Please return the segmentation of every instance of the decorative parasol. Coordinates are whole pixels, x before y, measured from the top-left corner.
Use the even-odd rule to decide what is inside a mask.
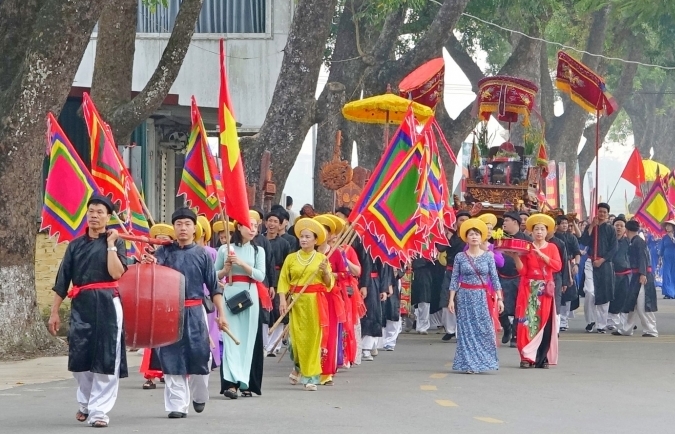
[[[420,66],[402,80],[399,85],[399,92],[400,96],[434,109],[441,99],[444,88],[444,80],[445,66],[443,58],[439,57],[431,60]]]
[[[661,163],[657,162],[653,160],[643,160],[642,162],[644,169],[645,181],[652,182],[656,180],[658,176],[663,177],[670,173],[670,169],[665,165]]]
[[[535,96],[538,91],[538,87],[533,83],[524,79],[506,76],[495,76],[485,78],[479,81],[478,85],[479,89],[475,104],[474,110],[480,119],[484,121],[488,121],[492,113],[496,113],[496,117],[500,121],[512,123],[518,121],[519,114],[523,116],[523,123],[525,126],[529,125],[529,116],[534,106]]]
[[[390,88],[388,88],[388,92],[384,94],[348,103],[342,109],[343,116],[348,120],[356,122],[376,124],[401,124],[407,112],[408,107],[412,104],[414,115],[419,122],[424,122],[435,114],[431,108],[390,93]]]

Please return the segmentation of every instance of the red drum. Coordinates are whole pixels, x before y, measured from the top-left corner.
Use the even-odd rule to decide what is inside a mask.
[[[178,341],[182,338],[185,294],[185,278],[181,273],[170,268],[154,264],[130,264],[128,270],[119,281],[119,291],[124,314],[125,339],[127,346],[134,348],[154,348],[169,345]]]
[[[422,65],[412,72],[400,82],[399,87],[400,96],[411,99],[415,102],[422,104],[434,109],[441,98],[444,88],[444,74],[445,70],[443,57],[439,57],[431,60]]]
[[[494,249],[502,252],[511,253],[515,253],[519,255],[523,255],[528,253],[531,249],[531,243],[528,241],[519,239],[511,238],[505,238],[503,239],[495,240]]]

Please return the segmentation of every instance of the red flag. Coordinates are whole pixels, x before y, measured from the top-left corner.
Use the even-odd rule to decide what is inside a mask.
[[[192,207],[197,208],[200,214],[204,214],[209,220],[220,214],[221,204],[225,204],[225,195],[218,171],[216,162],[208,145],[206,130],[194,96],[193,95],[191,112],[192,122],[192,128],[186,152],[186,156],[180,184],[177,195],[183,194],[187,203]]]
[[[236,124],[228,89],[225,65],[224,40],[220,39],[220,81],[219,112],[220,134],[219,138],[222,163],[222,183],[228,187],[225,191],[225,211],[229,217],[248,227],[249,223],[249,209],[246,184],[236,128]]]
[[[635,195],[639,197],[643,197],[641,189],[641,184],[645,182],[645,174],[642,159],[637,148],[635,148],[632,153],[621,175],[621,177],[635,186]]]

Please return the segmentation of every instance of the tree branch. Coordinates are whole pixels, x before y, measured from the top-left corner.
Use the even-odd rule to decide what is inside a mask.
[[[154,73],[142,91],[128,103],[118,107],[114,111],[109,117],[109,121],[117,137],[128,137],[138,125],[150,116],[162,103],[169,92],[181,68],[182,62],[188,50],[202,6],[203,0],[183,0],[180,7],[170,38]]]
[[[448,42],[445,46],[451,56],[469,80],[472,86],[472,92],[478,92],[478,82],[485,77],[484,73],[462,45],[453,33],[451,33]]]
[[[553,124],[555,117],[554,109],[555,101],[554,87],[548,62],[547,45],[542,43],[540,53],[540,99],[541,113],[547,127]]]

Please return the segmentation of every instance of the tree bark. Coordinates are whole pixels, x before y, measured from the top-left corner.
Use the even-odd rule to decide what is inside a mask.
[[[320,182],[320,172],[324,163],[329,162],[332,158],[336,140],[337,132],[340,128],[342,117],[341,110],[345,103],[345,86],[340,83],[329,83],[325,86],[329,91],[326,95],[326,100],[324,104],[320,99],[318,106],[321,107],[321,111],[317,112],[317,122],[322,126],[318,129],[317,142],[315,150],[314,179],[314,200],[313,204],[315,209],[321,212],[329,212],[334,210],[334,191],[326,189]]]
[[[29,354],[54,343],[47,334],[38,310],[35,287],[35,244],[36,240],[41,168],[44,156],[47,112],[51,111],[57,115],[66,99],[95,24],[103,7],[104,0],[45,0],[35,12],[33,27],[14,28],[12,34],[6,33],[2,44],[13,42],[26,49],[13,71],[12,84],[0,94],[0,207],[4,210],[0,215],[0,355],[20,351]],[[17,6],[18,2],[4,2],[0,21]],[[12,48],[2,45],[0,54]]]
[[[99,23],[99,28],[92,86],[92,97],[104,118],[110,125],[117,144],[122,145],[127,143],[132,132],[162,104],[177,77],[190,44],[202,6],[203,0],[183,0],[180,7],[169,41],[152,76],[141,92],[132,99],[131,92],[137,17],[138,13],[136,0],[120,0],[110,3],[104,12]]]
[[[289,173],[294,164],[309,129],[314,123],[316,108],[315,94],[326,41],[328,38],[337,0],[298,0],[284,53],[284,57],[270,107],[260,131],[253,136],[240,138],[240,145],[248,183],[256,185],[260,176],[259,160],[264,150],[269,150],[273,156],[272,167],[273,178],[277,186],[277,201],[279,200]]]

